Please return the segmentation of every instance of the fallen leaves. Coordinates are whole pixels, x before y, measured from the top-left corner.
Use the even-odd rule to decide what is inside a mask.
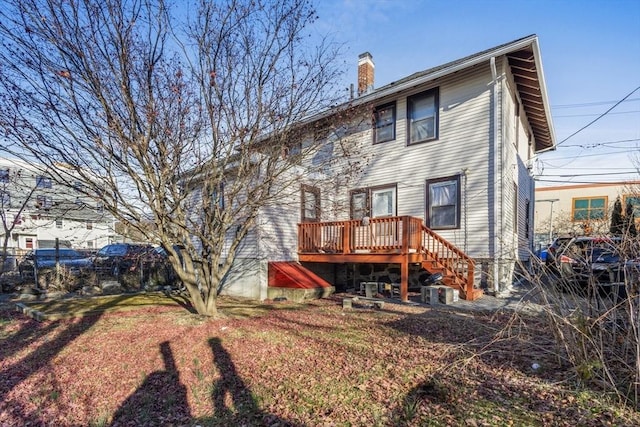
[[[632,425],[639,420],[636,413],[601,402],[597,393],[577,400],[566,388],[566,375],[556,364],[548,347],[550,342],[539,327],[531,325],[538,333],[500,334],[510,319],[499,316],[465,315],[388,303],[383,310],[356,310],[345,315],[337,299],[310,302],[305,308],[264,310],[259,317],[244,316],[190,321],[192,315],[177,307],[148,307],[120,313],[110,312],[82,319],[38,323],[9,311],[0,311],[2,344],[0,348],[0,425],[30,424],[81,425],[99,424],[216,425],[447,425],[577,425]],[[533,356],[540,365],[558,369],[531,373]]]

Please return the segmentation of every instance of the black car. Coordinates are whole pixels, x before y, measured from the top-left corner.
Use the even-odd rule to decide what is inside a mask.
[[[19,274],[23,278],[27,278],[34,277],[36,269],[39,275],[41,272],[54,270],[56,267],[56,263],[67,272],[73,275],[79,275],[91,272],[93,266],[92,259],[74,249],[62,248],[57,250],[53,248],[47,248],[43,249],[38,249],[30,251],[18,265]]]
[[[138,272],[144,266],[153,262],[157,257],[151,245],[123,243],[117,243],[105,246],[98,251],[93,258],[93,266],[96,273],[118,277],[123,274]]]
[[[590,283],[597,284],[609,283],[613,281],[619,281],[621,267],[620,263],[621,255],[621,239],[616,237],[596,237],[582,236],[573,238],[560,249],[556,254],[556,262],[562,280],[572,288],[585,291]]]

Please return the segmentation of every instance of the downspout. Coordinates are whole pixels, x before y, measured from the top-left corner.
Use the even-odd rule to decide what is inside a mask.
[[[499,143],[498,136],[498,89],[497,85],[498,81],[495,56],[490,57],[490,65],[492,77],[493,120],[491,124],[493,138],[492,142],[493,148],[494,187],[493,213],[494,215],[494,233],[492,246],[493,252],[493,289],[495,293],[499,293],[499,274],[498,255],[501,247],[502,217],[499,207],[501,204],[501,198],[498,193],[502,190],[503,178],[500,172],[500,180],[496,179],[500,169],[500,161],[502,158],[502,152],[500,148],[500,156],[498,156]]]

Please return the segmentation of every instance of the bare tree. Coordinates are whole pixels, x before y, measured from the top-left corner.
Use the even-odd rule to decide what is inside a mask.
[[[300,164],[306,162],[305,175],[311,179],[323,179],[330,161],[352,171],[341,150],[347,146],[338,138],[325,157],[317,145],[354,116],[334,109],[331,121],[306,121],[308,117],[339,104],[341,91],[336,90],[340,69],[336,61],[339,46],[309,33],[317,15],[308,0],[261,1],[249,0],[206,1],[181,3],[183,10],[171,10],[163,0],[1,0],[0,32],[4,41],[0,53],[0,122],[9,151],[27,161],[39,161],[58,181],[81,179],[87,195],[93,195],[124,226],[165,247],[174,268],[188,290],[197,313],[214,316],[220,283],[232,266],[239,245],[255,224],[260,209],[283,197],[301,175]],[[185,246],[180,258],[175,245]]]

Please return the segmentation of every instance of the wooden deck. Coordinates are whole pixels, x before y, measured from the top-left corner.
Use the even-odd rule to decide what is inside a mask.
[[[409,264],[419,263],[431,273],[442,272],[444,276],[444,283],[459,290],[463,299],[474,300],[483,294],[474,287],[474,261],[463,252],[425,226],[420,218],[402,216],[398,217],[372,218],[367,221],[354,220],[298,224],[298,254],[300,262],[349,263],[389,263],[400,264],[401,274],[400,294],[403,301],[408,301],[408,286]]]

